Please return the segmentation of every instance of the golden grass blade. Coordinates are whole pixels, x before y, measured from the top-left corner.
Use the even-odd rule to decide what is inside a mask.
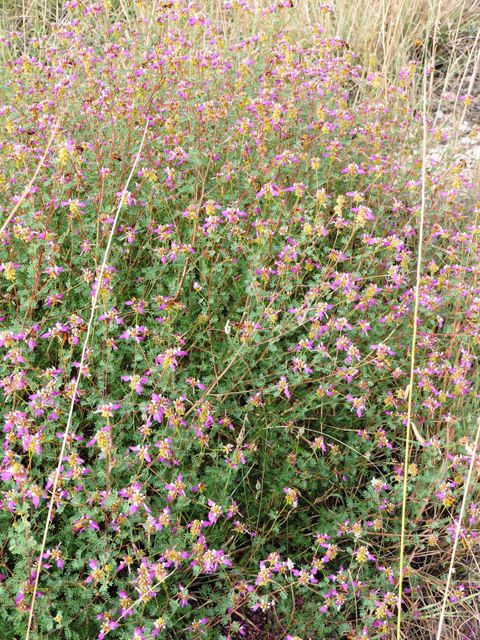
[[[35,582],[31,602],[29,618],[25,640],[29,640],[34,611],[36,595],[42,566],[42,560],[45,549],[49,526],[52,518],[52,514],[61,466],[64,455],[73,414],[73,410],[76,396],[81,375],[81,368],[79,368],[75,381],[69,413],[54,478],[51,497],[49,504],[47,519],[42,540],[41,548],[37,564]],[[110,251],[114,233],[116,228],[120,212],[123,205],[123,198],[119,203],[106,248],[97,282],[101,283],[106,266],[107,259]],[[94,318],[100,286],[97,286],[93,297],[91,310],[84,341],[80,361],[83,362],[87,348],[89,338]],[[142,139],[124,189],[126,191],[135,172],[146,137],[148,126],[148,121],[147,119]]]
[[[418,236],[418,249],[416,273],[415,300],[413,320],[413,331],[411,351],[411,360],[408,402],[407,427],[406,438],[402,509],[400,553],[400,571],[398,589],[398,595],[397,640],[401,640],[401,612],[403,581],[403,571],[405,536],[407,492],[409,461],[410,438],[412,425],[412,401],[413,393],[416,343],[417,339],[418,315],[420,292],[421,273],[425,208],[426,176],[427,129],[426,111],[427,107],[426,94],[426,72],[423,76],[422,115],[423,133],[422,156],[422,178],[421,205]]]
[[[14,215],[29,193],[30,189],[33,185],[37,176],[40,171],[47,156],[59,127],[60,120],[53,126],[52,132],[48,141],[44,152],[38,164],[33,176],[24,189],[18,201],[0,229],[0,233],[2,233]]]
[[[454,544],[452,552],[445,590],[437,632],[437,640],[441,640],[441,634],[444,621],[449,591],[454,568],[455,557],[458,545],[458,541],[460,536],[461,523],[464,515],[468,496],[468,492],[477,456],[477,452],[480,435],[480,416],[477,420],[477,430],[475,442],[471,456],[469,470],[466,483],[465,484],[461,508],[456,527]]]

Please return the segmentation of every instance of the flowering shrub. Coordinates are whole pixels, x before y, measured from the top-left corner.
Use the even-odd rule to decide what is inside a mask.
[[[2,510],[0,514],[1,609],[5,638],[24,637],[33,604],[31,637],[105,638],[262,638],[387,637],[396,615],[402,486],[419,228],[421,166],[404,142],[413,134],[409,87],[416,69],[410,64],[393,87],[372,67],[364,70],[340,40],[325,40],[318,24],[302,44],[281,30],[255,35],[226,48],[222,32],[194,4],[157,7],[139,31],[108,20],[108,5],[69,2],[72,20],[57,29],[55,43],[36,41],[38,55],[11,56],[1,111],[0,202],[4,216],[20,205],[1,231],[0,385],[3,396]],[[478,206],[471,205],[461,164],[447,176],[432,162],[427,168],[426,217],[413,406],[414,437],[409,468],[403,607],[404,625],[415,623],[426,597],[441,602],[446,568],[442,549],[452,544],[463,486],[474,451],[472,437],[478,393],[475,355],[479,341]],[[452,584],[451,603],[478,596],[478,588],[465,562],[478,541],[478,486],[473,481],[467,520],[460,528],[464,563]],[[251,11],[242,2],[225,11]],[[14,47],[15,33],[4,40]]]

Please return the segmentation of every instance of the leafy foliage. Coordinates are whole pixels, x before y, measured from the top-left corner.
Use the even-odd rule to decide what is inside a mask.
[[[108,20],[108,6],[71,3],[72,20],[57,30],[55,47],[38,40],[38,57],[12,56],[0,119],[6,142],[1,145],[1,206],[5,217],[20,199],[19,209],[1,232],[2,310],[0,384],[4,398],[3,509],[0,514],[1,614],[8,639],[26,634],[44,530],[48,529],[35,603],[32,637],[103,638],[274,638],[388,635],[396,605],[404,447],[422,167],[404,141],[417,135],[409,94],[416,67],[410,64],[393,87],[371,66],[364,70],[341,40],[326,40],[316,24],[307,43],[298,43],[282,29],[241,41],[226,51],[221,30],[193,6],[173,3],[137,32]],[[446,177],[432,161],[427,170],[425,233],[413,413],[416,434],[409,468],[405,625],[415,619],[427,590],[434,601],[441,599],[445,559],[438,542],[450,543],[462,486],[471,460],[476,388],[478,207],[468,204],[469,183],[460,164]],[[451,602],[477,594],[465,568],[457,576]],[[477,507],[472,501],[469,524],[461,532],[465,553],[477,542]],[[45,151],[46,159],[24,200],[21,196]],[[99,298],[91,331],[87,331],[93,302]],[[57,123],[60,127],[49,149],[47,142]],[[53,519],[47,522],[49,500],[54,502]],[[66,456],[58,461],[66,437]]]

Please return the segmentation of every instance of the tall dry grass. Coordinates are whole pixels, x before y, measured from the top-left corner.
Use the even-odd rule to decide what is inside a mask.
[[[385,72],[398,71],[413,56],[425,53],[437,62],[448,63],[458,72],[467,59],[468,44],[472,44],[480,23],[480,4],[475,0],[367,0],[363,2],[351,2],[347,0],[332,0],[323,4],[312,0],[294,0],[292,9],[285,11],[285,25],[300,36],[308,25],[321,22],[325,26],[327,35],[344,39],[360,58],[367,60],[373,55],[382,62]],[[60,25],[68,16],[68,0],[4,0],[0,9],[0,28],[3,33],[16,31],[20,33],[19,46],[27,49],[31,39],[49,35],[54,37],[54,25]],[[231,37],[252,35],[258,25],[255,17],[237,12],[235,17],[226,23],[222,0],[200,0],[197,5],[214,19],[224,24],[225,34]],[[151,3],[145,1],[125,0],[111,0],[111,18],[126,19],[136,24],[148,14]],[[265,0],[247,3],[257,7],[268,7],[270,3]],[[448,61],[450,52],[455,52],[455,56]]]

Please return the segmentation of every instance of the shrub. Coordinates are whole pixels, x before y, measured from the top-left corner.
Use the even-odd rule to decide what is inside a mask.
[[[2,357],[0,386],[4,397],[3,509],[0,520],[2,618],[7,639],[24,636],[36,589],[31,637],[104,638],[261,638],[388,637],[396,613],[407,406],[418,251],[423,251],[408,489],[403,608],[405,629],[441,602],[459,504],[471,458],[477,388],[475,351],[478,343],[478,207],[468,203],[468,180],[460,163],[446,177],[433,161],[426,166],[425,242],[419,247],[422,162],[414,152],[421,115],[413,115],[410,88],[416,65],[408,65],[394,87],[373,66],[364,70],[342,41],[323,39],[321,25],[313,26],[309,41],[300,43],[284,29],[256,35],[225,48],[221,30],[193,5],[172,4],[135,31],[128,24],[108,22],[108,5],[71,3],[72,21],[57,29],[55,47],[39,39],[36,56],[11,57],[1,115],[1,207],[6,218],[1,233]],[[476,593],[467,565],[468,551],[477,540],[476,480],[470,485],[469,520],[461,529],[462,551],[449,599],[468,603]]]

